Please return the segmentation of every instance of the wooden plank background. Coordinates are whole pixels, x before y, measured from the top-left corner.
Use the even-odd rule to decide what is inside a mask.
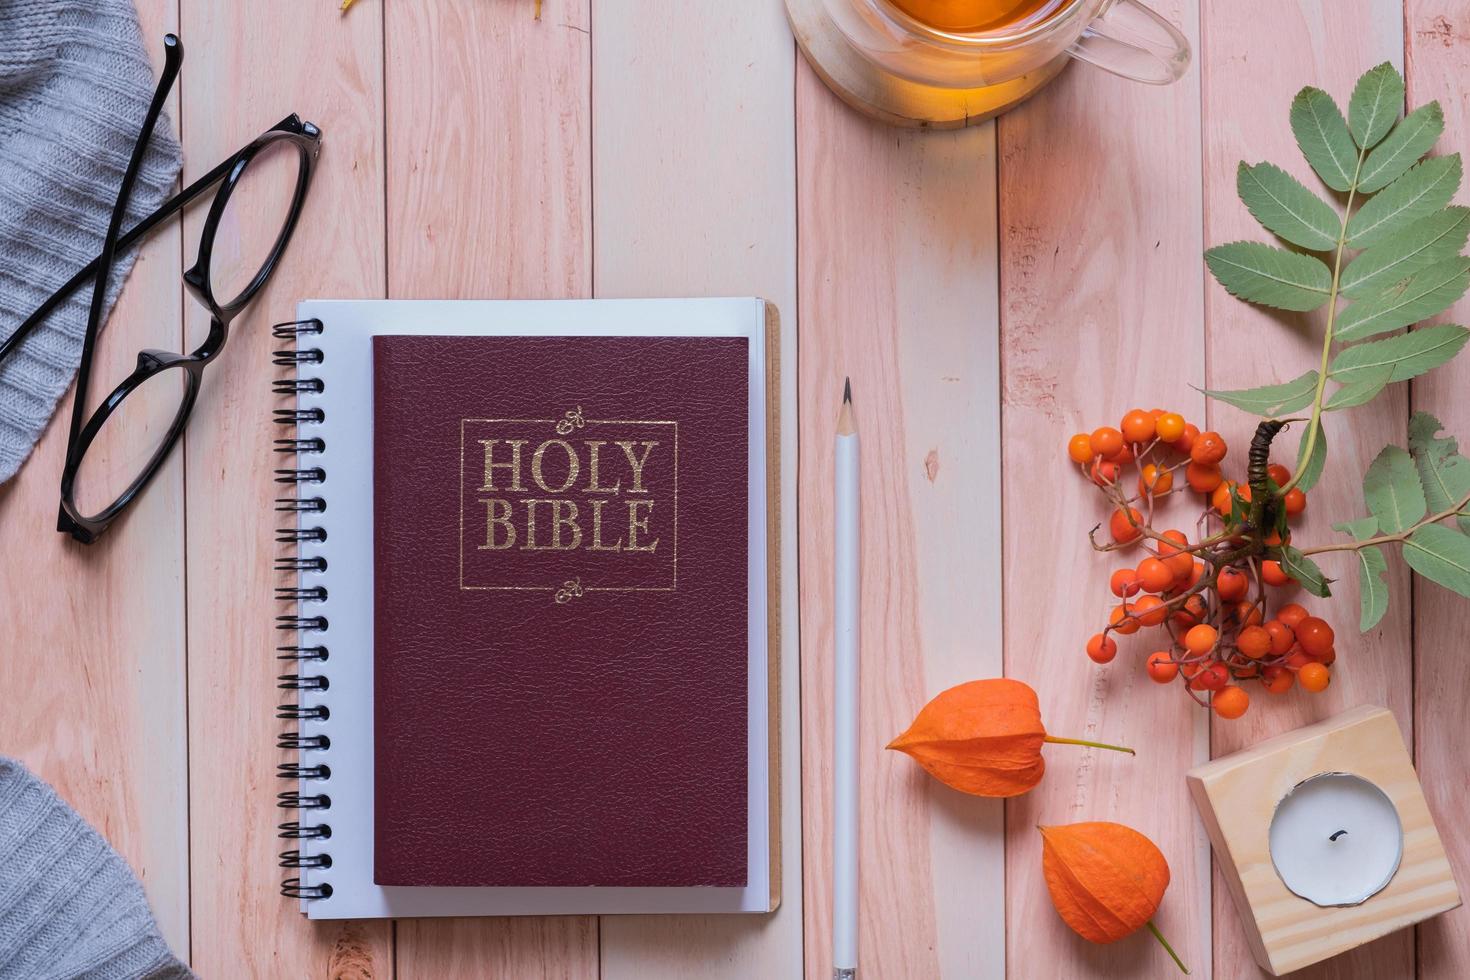
[[[148,37],[178,29],[189,53],[170,110],[184,138],[187,180],[293,109],[326,131],[319,176],[285,267],[235,331],[179,452],[128,518],[89,550],[51,531],[66,426],[53,424],[20,477],[0,489],[1,748],[49,779],[138,869],[168,940],[203,976],[466,977],[827,977],[830,973],[830,434],[843,376],[852,376],[864,456],[862,958],[872,977],[1167,977],[1174,969],[1145,935],[1100,948],[1075,938],[1053,913],[1041,879],[1035,823],[1118,818],[1150,833],[1168,856],[1174,877],[1158,921],[1200,977],[1257,975],[1181,781],[1189,764],[1365,700],[1393,707],[1412,746],[1454,864],[1470,864],[1460,737],[1470,725],[1470,681],[1460,662],[1470,605],[1394,571],[1392,612],[1369,636],[1356,639],[1354,577],[1342,567],[1342,598],[1323,607],[1338,630],[1341,668],[1326,696],[1258,703],[1243,722],[1213,724],[1174,691],[1156,691],[1129,655],[1099,670],[1080,651],[1107,610],[1107,572],[1085,543],[1098,502],[1061,462],[1064,437],[1156,403],[1210,422],[1243,454],[1250,420],[1194,390],[1282,381],[1316,355],[1303,318],[1271,317],[1227,298],[1202,269],[1202,248],[1256,231],[1233,192],[1235,161],[1270,159],[1307,178],[1285,122],[1291,93],[1311,82],[1344,99],[1358,73],[1384,59],[1404,68],[1412,104],[1439,98],[1447,113],[1446,152],[1470,137],[1470,11],[1449,0],[1159,1],[1196,47],[1194,67],[1172,88],[1138,87],[1081,65],[999,122],[958,133],[895,132],[858,117],[827,92],[795,51],[778,0],[621,3],[593,0],[534,0],[361,0],[344,16],[330,0],[213,3],[137,0]],[[273,662],[268,326],[302,297],[548,297],[763,294],[783,312],[784,403],[785,633],[782,694],[784,903],[770,918],[616,917],[309,923],[277,895]],[[1051,732],[1135,744],[1136,759],[1052,745],[1046,782],[1007,806],[951,794],[881,747],[941,688],[1001,671],[1036,685]],[[1382,443],[1401,440],[1410,408],[1427,408],[1470,441],[1466,361],[1328,424],[1333,463],[1308,512],[1309,533],[1361,508],[1357,475]],[[207,323],[178,285],[203,217],[195,212],[148,243],[104,339],[102,373],[121,373],[140,346],[174,347],[198,337]],[[1309,972],[1321,976],[1461,977],[1470,974],[1470,916],[1460,910]]]

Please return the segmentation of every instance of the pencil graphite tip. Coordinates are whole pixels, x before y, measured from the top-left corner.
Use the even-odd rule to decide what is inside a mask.
[[[845,378],[844,381],[843,404],[850,404],[852,399],[851,394],[851,389],[850,378]]]

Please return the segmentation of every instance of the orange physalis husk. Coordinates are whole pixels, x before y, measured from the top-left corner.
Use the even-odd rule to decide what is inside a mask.
[[[1043,836],[1042,864],[1044,876],[1055,907],[1066,924],[1085,939],[1095,943],[1113,943],[1147,926],[1184,973],[1190,972],[1151,921],[1170,881],[1170,872],[1164,856],[1148,837],[1126,826],[1110,822],[1091,822],[1038,828]]]
[[[908,729],[886,747],[907,753],[935,778],[962,792],[989,797],[1013,797],[1029,791],[1041,780],[1045,767],[1040,748],[1047,742],[1086,745],[1134,754],[1131,749],[1100,743],[1048,736],[1042,724],[1036,692],[1023,682],[1007,678],[970,681],[942,692],[924,706]]]

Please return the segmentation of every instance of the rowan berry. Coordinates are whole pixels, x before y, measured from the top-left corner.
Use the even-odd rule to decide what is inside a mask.
[[[1261,626],[1251,625],[1241,629],[1236,638],[1236,647],[1242,654],[1253,659],[1259,659],[1269,653],[1271,646],[1271,634]]]
[[[1295,676],[1292,671],[1280,666],[1271,666],[1265,668],[1262,674],[1262,682],[1267,691],[1274,694],[1282,694],[1289,690],[1295,682]]]
[[[1153,417],[1147,412],[1141,409],[1134,409],[1125,415],[1121,422],[1121,430],[1126,441],[1130,443],[1146,443],[1152,440],[1155,435],[1156,425]]]
[[[1268,466],[1267,473],[1269,479],[1276,484],[1278,488],[1286,485],[1290,480],[1291,473],[1284,465],[1272,463]]]
[[[1243,665],[1232,665],[1231,672],[1236,679],[1247,679],[1256,677],[1260,671],[1260,665],[1254,661]]]
[[[1305,690],[1316,693],[1325,690],[1330,683],[1331,677],[1328,668],[1319,663],[1311,662],[1302,666],[1298,673],[1298,681]]]
[[[1315,661],[1298,647],[1293,650],[1286,658],[1282,664],[1290,670],[1297,671],[1309,664],[1315,663]]]
[[[1199,561],[1193,561],[1189,573],[1184,576],[1176,576],[1174,589],[1179,590],[1192,587],[1198,583],[1205,573],[1204,563]]]
[[[1085,433],[1078,433],[1069,440],[1067,450],[1069,457],[1075,462],[1081,464],[1089,463],[1094,457],[1091,441],[1089,435]]]
[[[1287,653],[1295,643],[1295,636],[1292,629],[1277,619],[1266,621],[1263,625],[1270,637],[1271,644],[1270,653],[1276,656],[1281,656]]]
[[[1229,672],[1226,667],[1218,662],[1210,662],[1195,674],[1189,682],[1189,686],[1195,690],[1204,690],[1217,691],[1225,687],[1229,681]]]
[[[1096,429],[1090,436],[1090,442],[1092,450],[1105,458],[1111,458],[1123,448],[1124,444],[1123,434],[1118,430],[1107,426]]]
[[[1117,653],[1117,645],[1115,641],[1100,633],[1092,636],[1087,643],[1086,650],[1088,657],[1096,663],[1105,664],[1113,660]]]
[[[1136,457],[1131,444],[1126,443],[1117,452],[1107,457],[1109,461],[1125,466],[1134,461]]]
[[[1215,489],[1211,496],[1211,506],[1223,517],[1228,517],[1232,511],[1232,491],[1236,489],[1237,485],[1234,481],[1222,481]]]
[[[1332,627],[1321,618],[1309,616],[1301,620],[1294,630],[1297,641],[1304,652],[1315,657],[1323,654],[1332,649],[1335,637]]]
[[[1110,581],[1110,588],[1113,594],[1121,598],[1126,598],[1135,594],[1143,587],[1137,570],[1129,568],[1116,570],[1112,575]]]
[[[1249,706],[1249,697],[1245,690],[1238,686],[1232,685],[1216,692],[1211,699],[1211,705],[1216,714],[1225,719],[1230,720],[1237,719],[1245,714]]]
[[[1134,605],[1134,613],[1142,626],[1160,626],[1168,616],[1168,609],[1164,607],[1163,601],[1154,595],[1142,595]]]
[[[1266,545],[1272,547],[1279,547],[1289,542],[1290,538],[1289,534],[1283,536],[1281,533],[1273,528],[1264,536],[1263,540]]]
[[[1261,578],[1268,585],[1279,587],[1285,586],[1294,581],[1282,568],[1281,564],[1275,560],[1267,559],[1261,563]]]
[[[1099,486],[1105,486],[1115,484],[1121,474],[1121,465],[1117,462],[1099,459],[1092,464],[1091,471],[1091,480]]]
[[[1168,651],[1159,651],[1149,655],[1146,666],[1147,673],[1153,681],[1162,684],[1172,682],[1178,674],[1178,665]]]
[[[1302,605],[1295,603],[1287,603],[1277,610],[1277,620],[1294,631],[1299,624],[1310,615]]]
[[[1219,634],[1215,628],[1207,624],[1200,624],[1191,628],[1184,636],[1184,646],[1191,654],[1200,655],[1206,653],[1215,647]]]
[[[1232,612],[1239,626],[1243,628],[1249,626],[1259,626],[1263,620],[1263,615],[1259,606],[1249,601],[1242,600],[1234,605]]]
[[[1219,433],[1212,431],[1202,432],[1193,442],[1190,451],[1190,457],[1194,462],[1207,464],[1218,463],[1227,455],[1227,445]]]
[[[1294,488],[1285,494],[1283,501],[1284,509],[1289,517],[1299,516],[1307,507],[1307,494],[1299,488]]]
[[[1183,417],[1176,413],[1165,412],[1157,419],[1155,424],[1157,437],[1166,443],[1174,443],[1184,432],[1186,423]]]
[[[1144,465],[1141,469],[1138,484],[1140,494],[1152,493],[1155,497],[1167,495],[1171,491],[1173,482],[1173,473],[1169,470],[1151,463]]]
[[[1175,449],[1184,454],[1189,454],[1192,448],[1194,441],[1198,438],[1200,431],[1196,425],[1187,422],[1181,435],[1173,444]]]
[[[1328,648],[1325,652],[1318,654],[1308,654],[1317,662],[1325,666],[1329,666],[1336,661],[1335,648]]]
[[[1171,529],[1162,533],[1163,540],[1158,543],[1158,554],[1174,572],[1176,578],[1182,578],[1192,572],[1194,560],[1191,554],[1186,550],[1189,546],[1188,538],[1182,531]]]
[[[1218,575],[1216,583],[1217,592],[1222,600],[1232,602],[1242,599],[1246,596],[1249,586],[1249,578],[1243,571],[1235,567],[1231,566],[1221,569]]]
[[[1161,560],[1152,557],[1142,560],[1137,569],[1137,575],[1145,591],[1155,593],[1163,592],[1174,584],[1175,578],[1173,570]]]
[[[1136,632],[1140,627],[1139,621],[1132,613],[1132,609],[1126,602],[1113,608],[1109,616],[1110,624],[1116,632],[1122,635],[1130,635]]]
[[[1110,520],[1110,532],[1115,542],[1123,544],[1137,540],[1141,534],[1141,528],[1143,521],[1142,515],[1135,509],[1130,507],[1125,510],[1121,509],[1114,512]]]
[[[1191,462],[1186,466],[1185,477],[1191,489],[1201,493],[1212,493],[1224,481],[1219,464],[1204,464]]]
[[[1187,597],[1182,606],[1174,615],[1174,621],[1179,628],[1186,631],[1207,618],[1208,606],[1203,596],[1196,594]]]

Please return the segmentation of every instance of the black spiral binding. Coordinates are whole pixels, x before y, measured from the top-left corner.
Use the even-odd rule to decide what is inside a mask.
[[[327,479],[324,467],[309,464],[300,457],[325,452],[325,440],[299,430],[325,421],[323,409],[296,404],[273,411],[276,422],[293,430],[288,437],[275,440],[274,452],[294,457],[297,466],[275,469],[275,480],[296,493],[276,500],[275,511],[297,517],[293,524],[277,528],[275,541],[286,550],[275,560],[275,570],[287,572],[324,571],[327,559],[317,556],[304,557],[295,552],[294,545],[322,543],[327,536],[324,528],[309,525],[310,515],[325,511],[327,502],[312,489]],[[277,705],[277,718],[293,721],[327,720],[328,706],[312,700],[330,687],[328,677],[313,672],[313,667],[329,659],[327,646],[308,642],[302,633],[320,634],[328,630],[328,619],[310,607],[327,599],[327,588],[297,582],[294,586],[276,588],[276,598],[289,610],[276,618],[277,629],[294,635],[296,643],[276,647],[277,658],[296,672],[278,675],[278,689],[296,695],[296,702]],[[277,806],[284,810],[301,812],[301,818],[278,824],[281,839],[323,841],[331,838],[331,826],[323,820],[312,820],[332,806],[324,785],[331,779],[330,767],[313,754],[327,750],[331,744],[328,735],[289,730],[278,735],[277,748],[299,753],[298,761],[278,764],[277,777],[295,782],[299,788],[277,794]],[[293,342],[291,347],[273,352],[273,364],[291,371],[290,377],[273,381],[274,394],[291,398],[322,393],[326,387],[320,378],[302,376],[299,372],[324,361],[321,349],[301,345],[302,339],[322,333],[321,321],[314,319],[275,324],[272,336]],[[330,853],[291,849],[280,852],[280,867],[292,869],[328,869],[333,865]],[[321,899],[333,894],[330,883],[308,885],[299,877],[283,879],[281,893],[293,899]]]

